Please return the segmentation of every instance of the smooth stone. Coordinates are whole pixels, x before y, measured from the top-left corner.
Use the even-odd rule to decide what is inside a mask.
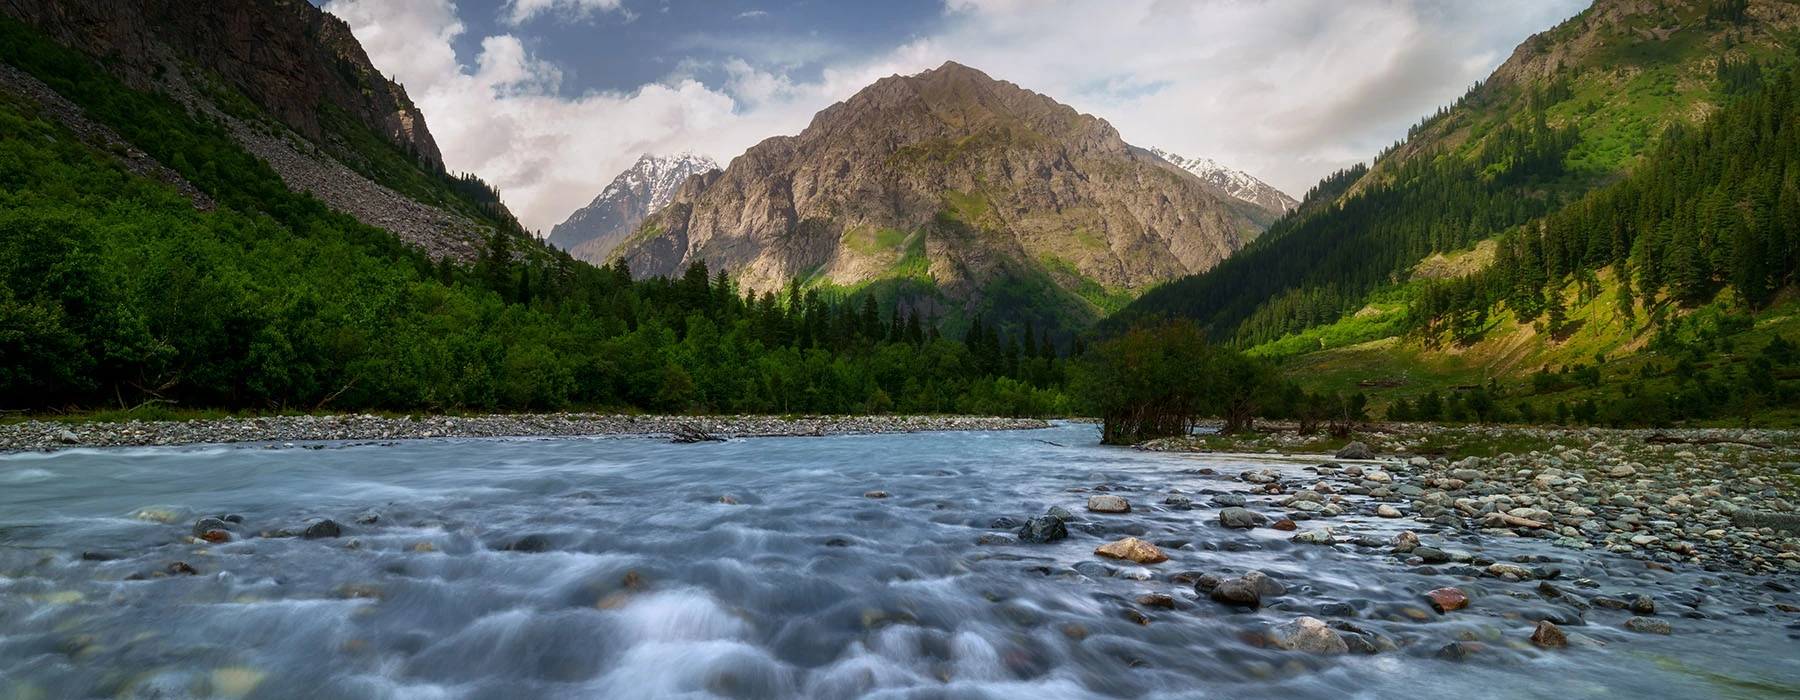
[[[1260,597],[1277,597],[1285,594],[1287,590],[1284,585],[1258,570],[1253,570],[1245,574],[1242,578],[1253,586]]]
[[[227,522],[220,518],[208,517],[199,519],[193,527],[193,535],[196,537],[204,538],[207,532],[215,530],[226,530],[230,526]]]
[[[1176,606],[1173,597],[1169,595],[1160,593],[1150,593],[1139,596],[1136,600],[1138,604],[1148,607],[1156,607],[1172,609]]]
[[[1349,443],[1336,452],[1334,456],[1338,459],[1363,460],[1368,460],[1375,459],[1376,455],[1365,443],[1358,441],[1354,441]]]
[[[1336,540],[1332,532],[1329,528],[1301,532],[1290,539],[1294,542],[1303,544],[1326,545],[1330,545],[1335,544]]]
[[[1320,654],[1334,654],[1347,653],[1349,648],[1338,632],[1322,621],[1309,616],[1304,616],[1269,629],[1268,638],[1270,645],[1280,649]]]
[[[1468,603],[1467,595],[1460,589],[1453,587],[1446,587],[1432,590],[1425,594],[1434,609],[1441,614],[1462,609],[1466,607]]]
[[[1227,528],[1246,529],[1254,528],[1266,521],[1266,518],[1262,515],[1241,507],[1229,507],[1220,511],[1219,518],[1221,523]]]
[[[305,528],[301,536],[306,539],[336,538],[342,534],[342,527],[334,520],[326,519]]]
[[[1646,594],[1639,594],[1632,602],[1630,606],[1631,611],[1635,614],[1645,616],[1654,615],[1656,611],[1655,603],[1652,597]]]
[[[1632,617],[1625,622],[1625,628],[1636,632],[1666,635],[1672,634],[1672,628],[1669,622],[1660,619],[1645,617]]]
[[[1386,518],[1398,518],[1403,517],[1403,513],[1393,506],[1386,504],[1382,504],[1377,507],[1376,513],[1379,517]]]
[[[1095,495],[1088,498],[1086,506],[1089,511],[1101,513],[1131,513],[1131,508],[1126,499],[1115,495]]]
[[[1284,518],[1273,523],[1270,528],[1281,531],[1293,531],[1297,530],[1297,525],[1293,520]]]
[[[1236,578],[1220,582],[1210,590],[1209,594],[1212,600],[1223,603],[1246,606],[1257,609],[1261,604],[1261,600],[1254,583],[1241,578]]]

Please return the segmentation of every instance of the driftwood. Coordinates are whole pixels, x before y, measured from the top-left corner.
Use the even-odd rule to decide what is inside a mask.
[[[1065,447],[1065,445],[1058,443],[1041,439],[1037,439],[1038,442],[1056,447]]]
[[[1692,439],[1660,434],[1656,434],[1645,438],[1645,443],[1656,444],[1679,444],[1700,445],[1723,444],[1736,444],[1765,449],[1773,449],[1777,446],[1770,443],[1724,438],[1704,438]]]
[[[1515,527],[1537,529],[1545,528],[1545,524],[1534,520],[1514,516],[1498,512],[1490,513],[1485,516],[1490,523],[1497,522],[1510,527]]]
[[[671,442],[678,444],[689,444],[703,442],[724,442],[725,438],[708,432],[692,423],[679,423],[671,432]]]

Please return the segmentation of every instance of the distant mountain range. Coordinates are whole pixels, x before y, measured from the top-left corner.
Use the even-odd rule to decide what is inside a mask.
[[[678,187],[691,176],[717,169],[719,165],[709,158],[690,153],[671,156],[644,154],[628,169],[619,175],[588,205],[574,212],[562,223],[555,226],[547,240],[552,245],[570,252],[575,257],[598,265],[605,264],[612,251],[636,230],[645,217],[665,207],[673,198]]]
[[[611,255],[625,259],[637,276],[677,275],[695,260],[731,272],[751,292],[779,291],[792,280],[844,289],[878,288],[947,314],[983,314],[1070,328],[1089,323],[1155,283],[1211,268],[1256,235],[1272,217],[1262,206],[1232,198],[1222,188],[1124,141],[1107,122],[955,62],[917,75],[887,77],[819,113],[801,134],[765,139],[722,170],[687,179],[668,207],[652,215]]]

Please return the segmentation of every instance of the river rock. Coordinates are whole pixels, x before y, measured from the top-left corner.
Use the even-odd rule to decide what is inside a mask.
[[[1139,596],[1136,600],[1138,604],[1148,607],[1157,607],[1171,609],[1175,608],[1175,602],[1173,597],[1167,594],[1159,593],[1149,593]]]
[[[1235,578],[1222,581],[1212,588],[1209,594],[1211,599],[1221,603],[1259,608],[1261,604],[1261,598],[1254,583],[1242,578]]]
[[[1284,650],[1308,652],[1318,654],[1332,654],[1347,653],[1348,646],[1338,633],[1321,620],[1308,616],[1303,616],[1294,620],[1270,629],[1268,636],[1270,645]]]
[[[1399,518],[1404,515],[1400,510],[1389,504],[1380,504],[1377,508],[1376,514],[1380,517],[1385,518]]]
[[[1063,519],[1054,515],[1043,515],[1028,519],[1021,528],[1019,532],[1020,541],[1028,543],[1046,543],[1053,542],[1067,538],[1068,533]]]
[[[1135,537],[1128,537],[1102,546],[1096,549],[1095,553],[1103,556],[1131,561],[1142,564],[1151,564],[1165,562],[1169,557],[1153,544]]]
[[[1277,597],[1285,594],[1287,590],[1284,585],[1258,570],[1253,570],[1243,575],[1242,580],[1249,582],[1260,597]]]
[[[1281,531],[1293,531],[1297,530],[1297,525],[1293,520],[1284,518],[1273,523],[1270,528]]]
[[[1394,553],[1410,553],[1420,547],[1420,541],[1416,533],[1409,530],[1400,532],[1391,541]]]
[[[1637,615],[1647,616],[1654,615],[1656,611],[1654,600],[1652,597],[1646,594],[1640,594],[1634,599],[1630,605],[1631,611]]]
[[[1528,580],[1533,578],[1532,572],[1528,569],[1516,565],[1497,562],[1488,565],[1485,570],[1488,575],[1498,578],[1506,579],[1510,576],[1515,580]]]
[[[1210,500],[1213,505],[1221,507],[1242,507],[1247,505],[1247,499],[1243,494],[1231,493],[1214,495]]]
[[[1095,495],[1088,499],[1086,506],[1089,511],[1101,513],[1127,513],[1131,512],[1130,504],[1124,498],[1114,495]]]
[[[535,553],[545,552],[554,549],[554,544],[549,537],[539,534],[533,534],[525,536],[506,545],[504,549],[508,551]]]
[[[1375,454],[1364,442],[1356,441],[1346,445],[1335,453],[1335,458],[1339,459],[1356,460],[1371,460],[1376,458]]]
[[[79,436],[71,430],[63,430],[57,438],[61,444],[71,445],[78,444],[80,440]]]
[[[1554,624],[1548,620],[1543,620],[1539,622],[1529,640],[1536,646],[1547,649],[1564,648],[1568,646],[1568,637]]]
[[[1666,635],[1672,634],[1672,628],[1669,622],[1659,619],[1639,616],[1628,619],[1624,624],[1625,628],[1636,632]]]
[[[1425,594],[1433,608],[1441,614],[1462,609],[1468,605],[1468,598],[1462,590],[1454,587],[1445,587],[1429,591]]]
[[[877,499],[886,499],[889,495],[886,491],[878,490],[871,490],[864,494],[864,498]]]
[[[1313,530],[1300,533],[1290,538],[1294,542],[1303,544],[1326,545],[1330,545],[1335,544],[1336,540],[1332,532],[1328,527],[1323,529]]]
[[[341,526],[333,520],[325,519],[304,529],[301,536],[306,539],[336,538],[342,534]]]
[[[222,519],[213,517],[208,517],[197,520],[192,529],[194,537],[205,539],[207,532],[217,530],[223,531],[229,529],[229,524]]]
[[[1241,507],[1229,507],[1220,511],[1219,518],[1221,523],[1227,528],[1246,529],[1254,528],[1266,521],[1265,516]]]

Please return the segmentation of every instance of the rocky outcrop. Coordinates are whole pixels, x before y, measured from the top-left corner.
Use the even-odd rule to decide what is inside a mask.
[[[885,277],[927,278],[953,297],[977,305],[983,287],[996,279],[1036,274],[1067,290],[1102,288],[1127,292],[1212,267],[1260,228],[1211,187],[1173,165],[1123,142],[1111,124],[954,62],[915,76],[885,78],[818,114],[799,136],[769,138],[735,159],[720,175],[688,179],[668,208],[648,218],[636,236],[617,252],[638,276],[676,275],[694,260],[731,271],[746,290],[771,292],[800,277],[850,287]]]
[[[169,59],[177,59],[216,75],[267,112],[316,143],[326,142],[321,103],[340,109],[418,159],[423,167],[442,168],[442,158],[421,114],[402,88],[374,68],[347,24],[304,0],[135,0],[123,3],[106,0],[0,0],[0,10],[97,59],[136,88],[155,89]]]

